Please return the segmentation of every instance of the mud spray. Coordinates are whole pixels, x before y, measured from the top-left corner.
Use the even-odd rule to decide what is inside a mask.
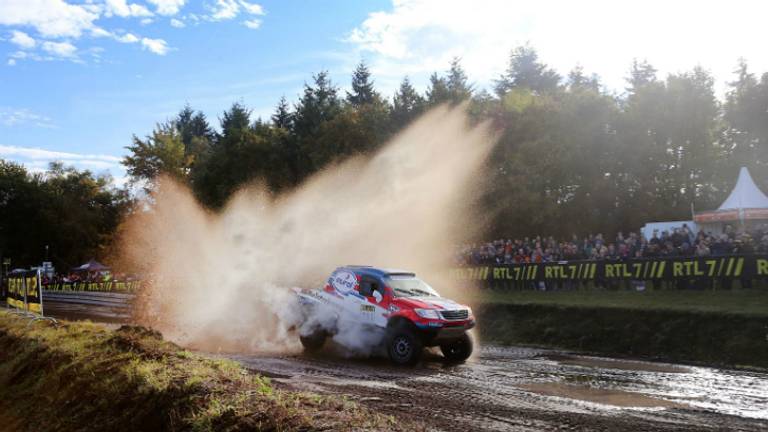
[[[151,279],[142,293],[140,320],[182,345],[200,349],[250,352],[298,349],[297,337],[288,330],[298,319],[291,287],[320,287],[333,269],[344,264],[362,264],[413,270],[446,296],[461,301],[469,287],[453,285],[446,275],[457,243],[472,235],[480,219],[470,211],[480,187],[478,173],[494,141],[486,124],[471,128],[463,108],[440,107],[428,112],[370,158],[352,158],[322,171],[290,193],[275,197],[256,184],[239,191],[222,211],[214,214],[201,208],[187,188],[167,180],[161,180],[152,205],[129,220],[124,234],[123,259]]]

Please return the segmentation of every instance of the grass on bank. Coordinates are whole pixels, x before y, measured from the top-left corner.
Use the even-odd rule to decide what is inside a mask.
[[[483,304],[508,304],[523,305],[527,304],[572,307],[590,307],[701,312],[710,312],[764,316],[768,316],[768,289],[755,289],[749,290],[739,289],[735,290],[700,291],[696,290],[632,291],[586,290],[562,291],[548,291],[478,290],[475,294],[475,302]]]
[[[160,334],[144,328],[124,326],[114,332],[92,323],[65,323],[57,328],[41,323],[27,327],[28,320],[13,316],[3,311],[0,318],[0,430],[89,431],[125,431],[148,430],[156,431],[329,430],[394,430],[407,429],[390,418],[375,414],[346,399],[278,390],[271,385],[269,379],[249,372],[233,361],[206,358],[186,351],[174,344],[163,340]]]

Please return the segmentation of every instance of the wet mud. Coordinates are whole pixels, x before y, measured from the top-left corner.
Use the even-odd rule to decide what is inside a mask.
[[[427,430],[454,431],[476,430],[507,431],[593,430],[600,431],[633,430],[654,431],[679,430],[683,431],[718,430],[768,431],[768,372],[730,370],[585,356],[540,349],[492,346],[486,346],[470,361],[461,365],[446,363],[438,353],[429,353],[421,364],[413,368],[392,367],[384,358],[350,359],[328,352],[316,355],[228,355],[253,371],[270,377],[276,386],[291,389],[345,395],[380,413],[424,425]]]

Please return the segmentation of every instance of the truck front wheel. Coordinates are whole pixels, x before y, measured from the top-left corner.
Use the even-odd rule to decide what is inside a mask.
[[[307,335],[300,335],[300,341],[304,348],[308,352],[314,352],[320,350],[323,346],[325,342],[327,336],[325,332],[321,331],[317,331]]]
[[[414,333],[411,329],[405,328],[401,328],[392,332],[388,339],[387,348],[389,357],[392,362],[398,365],[413,365],[417,363],[421,357],[423,349],[423,343]]]
[[[449,342],[440,345],[441,351],[445,357],[447,359],[454,362],[460,362],[464,361],[471,356],[473,349],[473,342],[471,337],[468,333],[464,333],[462,336]]]

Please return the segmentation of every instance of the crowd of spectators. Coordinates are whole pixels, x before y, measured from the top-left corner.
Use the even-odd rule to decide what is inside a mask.
[[[618,233],[614,239],[608,239],[601,234],[593,234],[580,238],[576,234],[565,240],[556,240],[553,236],[545,237],[539,236],[520,239],[500,239],[483,243],[461,245],[456,252],[456,262],[460,264],[509,264],[532,263],[584,260],[621,260],[633,258],[648,258],[686,256],[702,256],[759,253],[768,253],[768,225],[764,224],[747,230],[726,226],[723,233],[717,234],[701,231],[696,233],[685,224],[670,231],[653,231],[651,238],[647,238],[640,232]]]
[[[106,271],[95,271],[91,272],[73,272],[66,274],[55,274],[51,277],[43,276],[41,281],[43,285],[63,283],[78,283],[82,282],[86,283],[115,281],[128,282],[135,280],[133,276],[120,273],[113,274],[113,273]]]

